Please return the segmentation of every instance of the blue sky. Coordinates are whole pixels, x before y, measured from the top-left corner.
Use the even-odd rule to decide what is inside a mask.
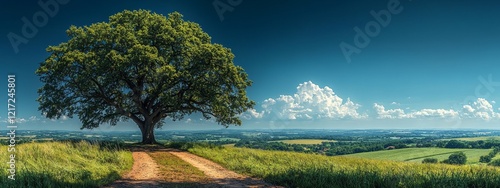
[[[109,16],[124,10],[146,9],[166,15],[176,10],[184,15],[184,19],[199,23],[215,42],[231,48],[236,57],[234,62],[245,69],[254,83],[248,90],[249,97],[257,103],[254,109],[242,115],[244,122],[242,128],[280,129],[285,128],[331,128],[338,129],[361,128],[437,128],[446,129],[469,128],[500,128],[500,88],[500,19],[500,3],[493,1],[476,2],[463,0],[451,1],[407,0],[359,1],[291,1],[277,0],[273,1],[253,0],[230,1],[224,0],[186,1],[112,1],[42,0],[39,2],[58,2],[58,10],[53,17],[49,16],[47,24],[41,24],[34,36],[26,37],[28,43],[18,45],[17,52],[9,40],[9,32],[22,36],[23,16],[33,23],[33,16],[44,10],[36,1],[3,2],[0,9],[2,25],[0,32],[1,75],[6,79],[7,74],[17,74],[17,112],[20,129],[76,129],[80,127],[78,119],[49,120],[43,117],[37,109],[37,88],[42,87],[34,72],[47,55],[45,47],[67,41],[65,31],[71,25],[82,26],[107,20]],[[202,121],[196,115],[179,122],[167,122],[163,129],[216,129],[221,128],[212,122]],[[101,130],[136,130],[135,124],[125,122],[115,127],[102,126]],[[5,124],[7,102],[5,97],[0,102],[0,121]],[[346,56],[342,49],[342,43],[355,47],[357,52]],[[214,3],[220,5],[229,5],[233,10],[221,13],[214,7]],[[359,28],[363,34],[358,33],[355,28]]]

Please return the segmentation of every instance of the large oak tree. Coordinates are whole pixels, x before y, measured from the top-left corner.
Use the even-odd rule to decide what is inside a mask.
[[[234,56],[230,49],[211,42],[210,36],[202,30],[198,24],[183,20],[182,15],[176,12],[169,14],[168,17],[145,10],[125,11],[110,16],[109,22],[102,22],[82,27],[71,26],[67,31],[69,40],[56,46],[50,46],[46,49],[51,55],[40,66],[36,72],[44,86],[39,89],[39,110],[49,118],[59,118],[63,116],[78,116],[84,128],[91,129],[105,123],[113,125],[130,119],[137,124],[142,133],[142,143],[147,144],[155,143],[154,129],[162,126],[165,120],[179,120],[192,113],[201,113],[205,119],[214,118],[216,122],[226,127],[230,125],[241,125],[240,115],[255,104],[246,95],[246,88],[252,84],[242,67],[233,64]]]

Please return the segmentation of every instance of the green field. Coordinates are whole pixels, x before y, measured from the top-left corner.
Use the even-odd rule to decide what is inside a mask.
[[[236,145],[234,144],[225,144],[221,146],[225,147],[234,147]]]
[[[252,176],[262,178],[271,183],[287,187],[315,187],[319,188],[352,187],[498,187],[500,183],[500,168],[487,166],[467,165],[460,166],[441,164],[428,164],[401,162],[397,161],[367,159],[341,156],[329,157],[323,155],[276,151],[270,151],[244,148],[210,147],[196,146],[188,150],[193,153],[212,160],[232,170]]]
[[[115,145],[102,145],[83,141],[78,143],[64,142],[53,142],[20,144],[16,146],[16,180],[13,181],[7,178],[8,174],[7,169],[0,171],[0,177],[1,187],[98,187],[109,183],[119,178],[125,172],[131,169],[133,162],[131,152],[120,149]],[[0,146],[0,159],[8,160],[10,153],[2,151],[7,151],[7,146]],[[6,165],[1,166],[8,167]]]
[[[473,164],[478,163],[480,156],[488,154],[492,149],[458,149],[436,148],[404,148],[406,149],[384,150],[382,151],[366,152],[347,155],[344,156],[383,160],[405,161],[414,162],[421,162],[425,158],[436,158],[440,161],[446,159],[453,153],[460,152],[464,152],[467,157],[467,164]]]
[[[337,142],[333,140],[329,140],[313,139],[293,139],[291,140],[284,140],[270,141],[273,142],[281,142],[289,144],[321,144],[323,142]]]

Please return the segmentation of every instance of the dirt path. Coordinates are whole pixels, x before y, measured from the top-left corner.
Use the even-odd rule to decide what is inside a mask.
[[[205,175],[213,181],[208,183],[194,184],[198,187],[214,188],[214,187],[237,188],[245,187],[250,188],[277,187],[279,186],[273,186],[261,180],[242,175],[226,169],[218,164],[206,159],[187,152],[171,149],[158,149],[158,148],[153,151],[167,152],[183,160],[204,172]],[[147,152],[152,152],[145,150],[143,151],[133,151],[132,156],[133,154],[134,163],[131,171],[122,177],[122,179],[118,180],[111,184],[103,187],[104,188],[142,188],[165,187],[193,187],[193,184],[187,184],[187,186],[182,184],[171,184],[174,182],[165,182],[160,175],[159,165],[154,160]]]
[[[278,186],[273,186],[261,180],[253,178],[243,175],[237,173],[226,169],[220,165],[204,158],[195,155],[187,152],[179,151],[173,151],[168,152],[180,158],[185,161],[204,172],[210,178],[214,179],[215,183],[224,187],[249,187],[253,188],[268,187],[276,187]]]
[[[156,187],[160,186],[159,180],[160,180],[158,176],[159,168],[158,164],[145,152],[133,152],[132,154],[134,161],[134,163],[131,171],[123,176],[122,179],[117,181],[112,184],[105,187],[106,188],[125,188],[132,187],[145,188]]]

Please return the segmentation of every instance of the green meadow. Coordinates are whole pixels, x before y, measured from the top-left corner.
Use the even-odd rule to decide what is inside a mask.
[[[384,160],[404,161],[415,162],[421,162],[425,158],[435,158],[441,161],[448,158],[451,153],[464,152],[467,157],[467,163],[472,164],[479,163],[480,156],[484,155],[488,155],[491,149],[459,149],[437,148],[407,148],[403,149],[399,149],[368,152],[346,155],[344,156],[350,157],[354,157],[371,159]]]
[[[16,161],[15,166],[16,169],[15,182],[8,178],[9,173],[6,168],[0,171],[0,177],[1,187],[98,187],[110,183],[119,178],[122,174],[131,169],[133,162],[131,152],[123,150],[119,145],[96,143],[83,141],[79,142],[52,142],[19,144],[15,148]],[[0,152],[0,159],[8,160],[11,153],[5,152]],[[0,151],[7,151],[8,146],[0,146]],[[1,166],[7,167],[6,164]]]
[[[470,165],[425,164],[385,160],[378,160],[355,157],[338,156],[330,157],[322,155],[291,152],[273,151],[243,148],[194,146],[189,151],[200,156],[213,160],[231,170],[263,179],[271,183],[288,187],[342,188],[347,187],[498,187],[500,183],[500,168],[488,166]]]

